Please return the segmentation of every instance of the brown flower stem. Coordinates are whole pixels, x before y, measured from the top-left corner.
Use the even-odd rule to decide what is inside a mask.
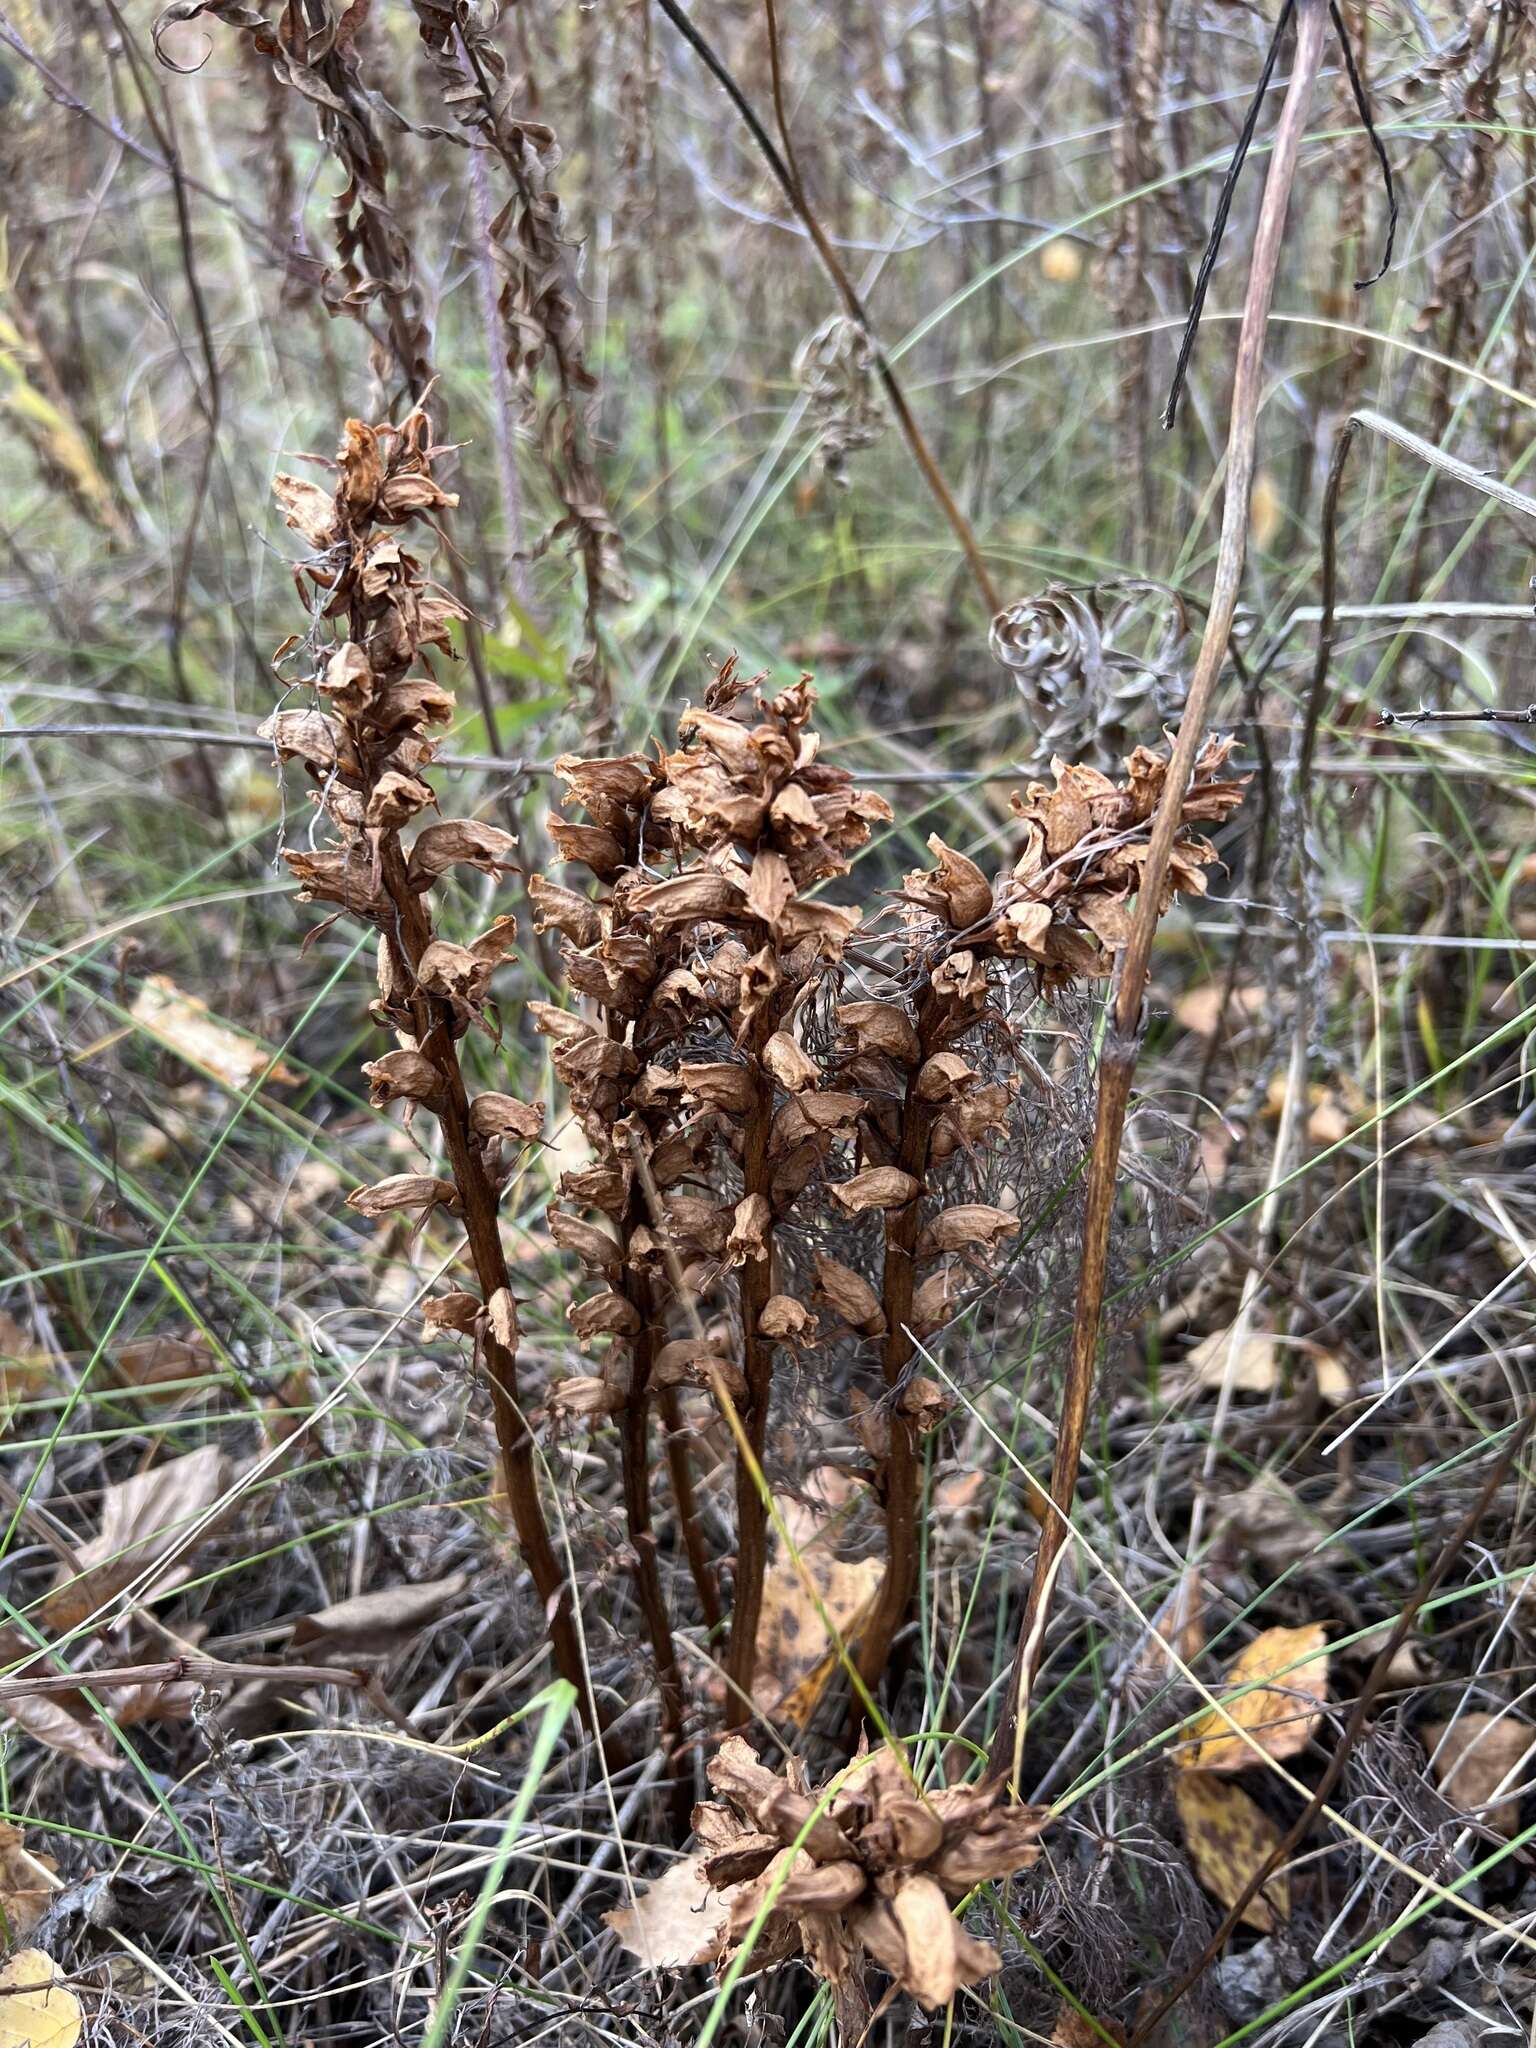
[[[894,1638],[909,1614],[918,1576],[921,1466],[917,1429],[895,1394],[915,1352],[910,1332],[915,1286],[915,1255],[921,1215],[921,1195],[886,1217],[881,1300],[886,1325],[882,1351],[882,1371],[889,1398],[887,1409],[888,1450],[879,1463],[879,1487],[885,1519],[887,1565],[875,1606],[858,1647],[857,1665],[865,1686],[872,1697],[885,1670]],[[942,1009],[930,990],[917,1023],[921,1054],[910,1070],[902,1113],[902,1141],[895,1164],[925,1188],[936,1108],[916,1095],[917,1079],[936,1039]],[[864,1720],[862,1701],[854,1701],[854,1722]]]
[[[718,1630],[723,1614],[719,1584],[700,1521],[691,1456],[688,1447],[685,1422],[675,1387],[660,1391],[657,1404],[665,1439],[665,1447],[672,1492],[690,1570],[705,1625],[712,1634]]]
[[[553,1547],[538,1490],[531,1434],[518,1402],[515,1353],[487,1327],[483,1351],[497,1437],[515,1534],[544,1610],[556,1669],[575,1689],[584,1720],[593,1734],[601,1736],[605,1724],[587,1675],[580,1637],[573,1619],[570,1589]],[[437,1070],[443,1091],[436,1112],[460,1201],[471,1261],[486,1307],[500,1291],[510,1292],[510,1277],[501,1240],[495,1194],[470,1129],[468,1096],[451,1027],[452,1010],[417,986],[411,1000],[420,1050]],[[394,929],[385,936],[400,958],[404,979],[415,985],[417,966],[433,935],[423,899],[408,883],[405,856],[397,835],[390,832],[380,841],[380,879],[395,911]],[[359,619],[353,630],[366,631]]]
[[[620,1426],[622,1485],[629,1544],[633,1554],[632,1575],[655,1661],[664,1734],[675,1739],[682,1729],[682,1686],[668,1609],[659,1573],[650,1499],[649,1432],[650,1382],[660,1329],[651,1290],[642,1276],[630,1271],[625,1276],[625,1292],[640,1318],[640,1329],[632,1344],[630,1384]]]
[[[1263,380],[1263,350],[1290,196],[1327,30],[1327,0],[1298,0],[1296,48],[1258,217],[1238,341],[1227,449],[1226,491],[1210,610],[1147,850],[1132,931],[1121,963],[1099,1071],[1093,1148],[1088,1167],[1078,1294],[1050,1489],[1051,1511],[1042,1528],[1004,1708],[984,1777],[993,1783],[1017,1774],[1024,1726],[1023,1710],[1043,1653],[1050,1598],[1067,1537],[1093,1388],[1122,1137],[1138,1054],[1150,955],[1190,777],[1228,645],[1243,573]]]
[[[741,1269],[739,1295],[742,1330],[742,1365],[747,1388],[741,1414],[753,1458],[738,1455],[736,1466],[737,1554],[731,1627],[725,1663],[728,1688],[726,1727],[741,1726],[749,1717],[768,1544],[768,1516],[754,1467],[762,1468],[772,1388],[772,1343],[759,1334],[759,1320],[772,1292],[771,1232],[761,1257],[747,1259]],[[773,1085],[767,1073],[757,1065],[758,1093],[743,1133],[743,1195],[762,1194],[766,1199],[771,1191],[768,1149],[773,1113]],[[766,1017],[754,1034],[753,1058],[774,1026]]]

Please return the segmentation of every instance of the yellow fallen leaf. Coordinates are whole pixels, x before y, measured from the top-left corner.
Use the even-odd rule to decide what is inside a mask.
[[[1174,1017],[1182,1028],[1202,1038],[1213,1038],[1224,1020],[1230,1030],[1263,1008],[1268,995],[1262,986],[1252,985],[1234,988],[1223,1012],[1224,987],[1213,982],[1188,991],[1174,1005]]]
[[[1325,1632],[1320,1623],[1293,1628],[1275,1627],[1261,1633],[1234,1661],[1225,1676],[1220,1697],[1225,1714],[1212,1707],[1194,1723],[1189,1743],[1176,1752],[1176,1761],[1186,1770],[1233,1772],[1248,1768],[1262,1760],[1255,1750],[1279,1760],[1305,1749],[1327,1696],[1328,1660]],[[1250,1744],[1231,1730],[1226,1715],[1254,1739]]]
[[[1202,1339],[1191,1351],[1184,1362],[1198,1388],[1219,1389],[1225,1380],[1234,1392],[1268,1393],[1274,1389],[1279,1380],[1278,1345],[1272,1332],[1250,1330],[1233,1351],[1234,1328],[1229,1326]]]
[[[1519,1794],[1535,1760],[1536,1728],[1509,1713],[1469,1712],[1452,1723],[1433,1723],[1419,1731],[1440,1790],[1457,1808],[1484,1821],[1489,1828],[1507,1838],[1519,1829],[1521,1803]]]
[[[0,2048],[74,2048],[81,2035],[84,2014],[78,2000],[61,1980],[55,1964],[44,1952],[32,1948],[18,1951],[0,1971]]]
[[[829,1526],[810,1523],[801,1503],[781,1502],[800,1565],[782,1542],[776,1543],[764,1581],[752,1697],[762,1713],[800,1728],[807,1725],[839,1662],[838,1641],[851,1646],[868,1621],[880,1589],[884,1568],[878,1557],[845,1563],[832,1552]],[[815,1600],[805,1583],[815,1587]]]
[[[44,1915],[52,1893],[61,1887],[53,1858],[27,1850],[22,1829],[0,1822],[0,1938],[8,1946],[26,1937]]]
[[[1202,1886],[1225,1907],[1233,1906],[1281,1838],[1276,1825],[1237,1784],[1205,1772],[1185,1771],[1178,1774],[1174,1784],[1175,1801],[1195,1872]],[[1267,1934],[1290,1915],[1289,1879],[1278,1869],[1243,1909],[1240,1922]]]
[[[267,1048],[216,1020],[201,999],[183,992],[168,976],[152,975],[144,980],[131,1009],[132,1018],[144,1031],[189,1064],[214,1076],[231,1090],[244,1092],[267,1067],[272,1056]],[[301,1078],[279,1060],[265,1078],[290,1084]]]
[[[713,1959],[725,1934],[730,1909],[728,1898],[708,1885],[703,1873],[704,1851],[697,1851],[676,1861],[660,1879],[637,1892],[633,1904],[603,1914],[625,1950],[650,1968],[681,1969]]]

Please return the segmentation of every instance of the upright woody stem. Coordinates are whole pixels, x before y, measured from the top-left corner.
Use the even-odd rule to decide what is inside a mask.
[[[1015,1795],[1029,1692],[1042,1656],[1052,1590],[1070,1526],[1096,1363],[1121,1144],[1141,1037],[1142,1010],[1152,944],[1188,787],[1230,638],[1244,565],[1263,378],[1263,350],[1291,191],[1322,54],[1329,0],[1298,0],[1296,54],[1274,140],[1254,241],[1237,349],[1227,450],[1226,493],[1210,610],[1148,847],[1131,935],[1122,959],[1099,1071],[1094,1138],[1088,1168],[1078,1294],[1050,1492],[1050,1511],[1044,1523],[1011,1671],[1009,1691],[986,1771],[988,1783],[1013,1776]]]

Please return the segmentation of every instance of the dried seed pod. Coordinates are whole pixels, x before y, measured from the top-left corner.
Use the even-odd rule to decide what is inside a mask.
[[[902,1207],[918,1198],[922,1191],[922,1183],[911,1174],[894,1167],[875,1167],[863,1170],[846,1181],[832,1185],[829,1189],[830,1197],[850,1215],[858,1215],[870,1210],[889,1210]]]

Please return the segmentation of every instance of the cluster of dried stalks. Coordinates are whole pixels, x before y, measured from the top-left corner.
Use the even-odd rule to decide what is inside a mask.
[[[549,824],[562,864],[590,886],[527,878],[538,929],[560,933],[567,1001],[528,1004],[591,1155],[563,1177],[548,1227],[574,1278],[567,1321],[598,1367],[541,1389],[547,1415],[615,1421],[634,1587],[656,1673],[663,1738],[674,1754],[696,1724],[674,1641],[652,1498],[652,1418],[660,1417],[673,1509],[705,1629],[724,1627],[723,1558],[711,1555],[697,1504],[686,1398],[727,1421],[735,1441],[735,1530],[724,1663],[726,1726],[750,1716],[770,1530],[766,1446],[779,1359],[815,1356],[857,1414],[884,1536],[883,1582],[850,1666],[859,1705],[870,1712],[918,1580],[923,1435],[937,1417],[920,1370],[924,1349],[977,1291],[998,1285],[1019,1223],[1005,1202],[973,1199],[989,1149],[1007,1141],[1032,1073],[1014,1016],[1019,985],[1054,993],[1106,972],[1129,933],[1168,763],[1138,748],[1122,782],[1069,763],[1014,802],[1021,828],[1015,858],[994,876],[934,836],[933,860],[873,913],[827,893],[892,813],[822,755],[809,678],[770,696],[728,661],[657,752],[561,758],[568,811]],[[365,1066],[373,1101],[437,1119],[443,1170],[396,1174],[349,1197],[370,1218],[441,1210],[463,1228],[465,1281],[428,1305],[427,1327],[469,1336],[486,1374],[515,1534],[546,1613],[553,1656],[600,1735],[605,1717],[585,1676],[570,1586],[549,1537],[517,1362],[518,1321],[497,1211],[514,1159],[544,1133],[544,1109],[496,1092],[469,1093],[458,1047],[468,1031],[498,1034],[491,989],[517,934],[510,914],[465,943],[439,930],[433,897],[458,866],[500,879],[514,865],[512,836],[477,819],[442,818],[427,772],[454,698],[432,671],[463,614],[406,541],[450,510],[428,415],[415,407],[398,426],[348,422],[330,486],[283,475],[276,496],[306,551],[297,572],[311,620],[276,657],[292,696],[262,729],[282,757],[305,764],[328,835],[285,854],[304,899],[332,905],[378,930],[378,994],[371,1013],[396,1046]],[[1241,801],[1222,740],[1201,752],[1157,905],[1202,887],[1215,850],[1199,832]],[[879,1961],[895,1950],[885,1907],[866,1906],[858,1939]]]

